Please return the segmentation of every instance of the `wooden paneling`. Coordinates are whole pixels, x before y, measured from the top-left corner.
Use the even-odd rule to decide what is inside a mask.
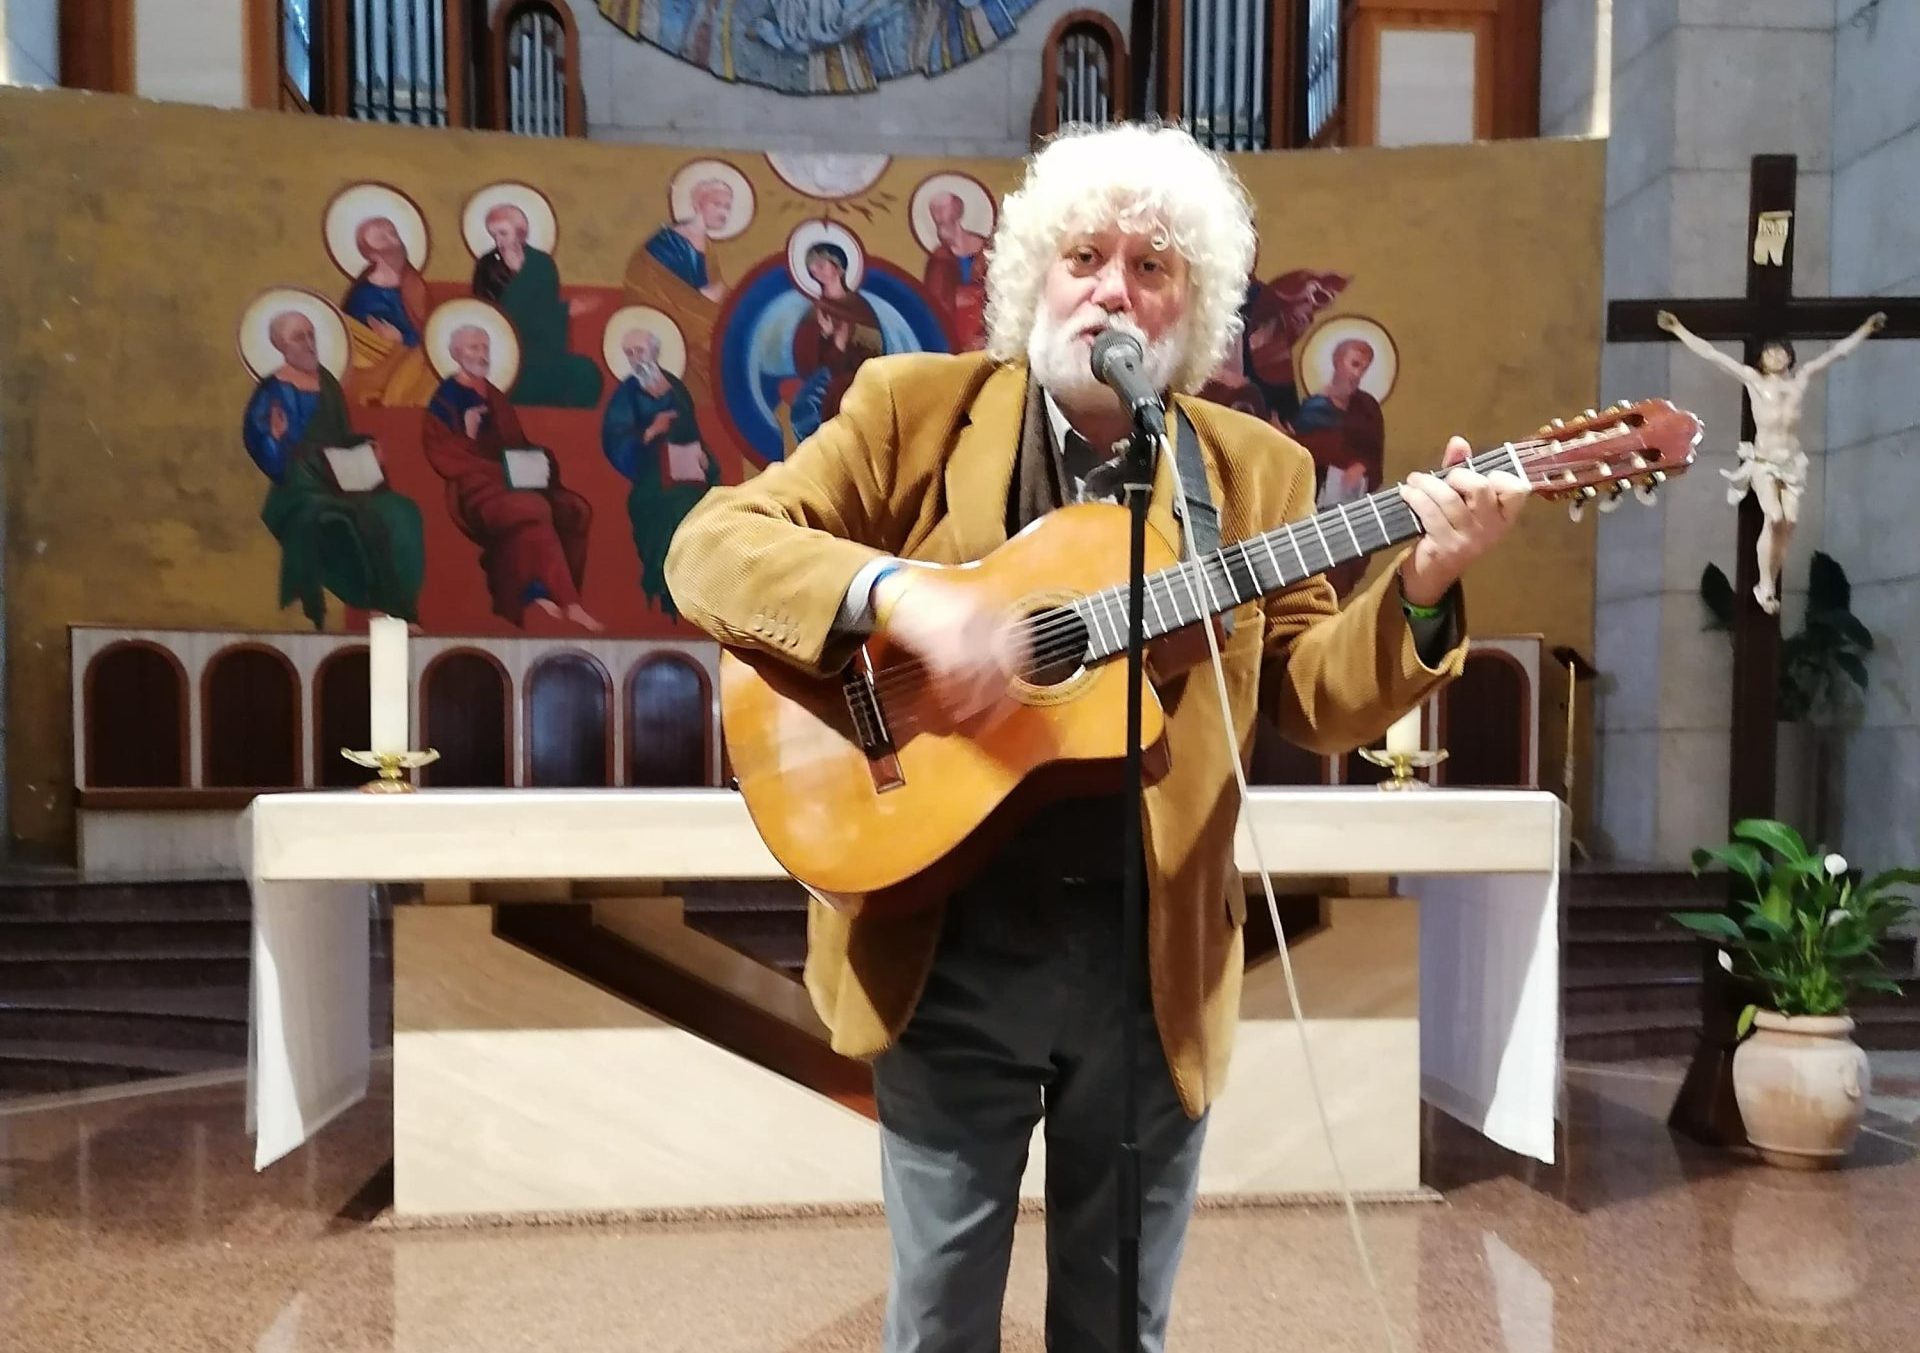
[[[625,710],[627,785],[674,788],[712,784],[711,693],[705,671],[693,663],[673,656],[647,658],[635,666],[627,680]]]
[[[1540,60],[1540,0],[1349,0],[1345,52],[1343,145],[1376,145],[1381,33],[1392,29],[1435,29],[1471,32],[1475,36],[1474,115],[1476,139],[1532,137],[1538,135]]]
[[[1460,676],[1440,691],[1439,741],[1449,756],[1436,770],[1436,782],[1461,787],[1531,787],[1536,693],[1527,670],[1514,655],[1492,647],[1470,650]]]
[[[512,732],[508,674],[493,656],[475,649],[452,650],[435,658],[422,672],[420,696],[422,742],[440,753],[440,759],[420,771],[420,783],[443,787],[506,787],[513,784],[511,762]]]
[[[128,641],[105,648],[88,664],[83,680],[83,706],[86,729],[86,779],[89,786],[104,789],[178,788],[187,785],[189,764],[187,678],[180,660],[158,646],[141,641]]]
[[[558,653],[542,659],[527,675],[526,690],[527,783],[531,787],[603,787],[612,784],[613,750],[611,683],[605,668],[584,653]]]
[[[485,55],[487,101],[478,122],[493,129],[508,130],[508,71],[510,52],[509,39],[514,22],[529,12],[551,17],[562,29],[565,133],[571,137],[583,137],[588,133],[577,29],[568,5],[550,0],[519,0],[501,5],[495,15]]]
[[[202,680],[202,785],[209,787],[289,788],[300,785],[301,724],[299,676],[292,663],[278,651],[264,646],[246,645],[224,649],[209,662]]]
[[[109,93],[134,93],[134,0],[60,0],[59,51],[61,85],[66,87]]]
[[[243,50],[246,67],[247,106],[256,109],[277,109],[281,107],[282,69],[282,22],[280,0],[244,0],[243,17]]]
[[[342,749],[365,750],[371,747],[369,649],[357,647],[338,651],[323,662],[315,674],[313,704],[316,729],[313,748],[314,783],[323,787],[351,787],[377,778],[375,771],[352,762],[340,754]]]

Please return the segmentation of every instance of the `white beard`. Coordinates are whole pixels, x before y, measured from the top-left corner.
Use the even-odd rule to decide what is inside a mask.
[[[1092,373],[1088,350],[1074,342],[1069,325],[1055,320],[1043,311],[1037,311],[1028,346],[1029,369],[1041,386],[1063,402],[1085,402],[1107,389]],[[1185,330],[1184,320],[1174,331],[1153,342],[1148,342],[1142,330],[1130,320],[1116,315],[1109,320],[1108,327],[1132,336],[1142,344],[1144,373],[1156,391],[1166,392],[1179,363]]]

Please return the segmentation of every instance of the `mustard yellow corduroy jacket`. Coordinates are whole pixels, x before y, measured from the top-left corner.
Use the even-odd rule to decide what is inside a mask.
[[[975,560],[1002,544],[1027,388],[1027,368],[984,357],[908,354],[863,363],[836,416],[784,460],[745,484],[711,490],[678,530],[666,561],[667,582],[683,616],[726,645],[767,651],[819,675],[839,670],[852,646],[831,632],[851,579],[877,553],[948,564]],[[1244,890],[1232,860],[1238,796],[1222,732],[1216,685],[1203,667],[1161,685],[1171,767],[1145,794],[1150,978],[1158,1029],[1181,1103],[1196,1118],[1223,1087],[1238,1013],[1243,961]],[[1319,577],[1238,609],[1223,656],[1232,722],[1243,761],[1250,753],[1256,712],[1276,720],[1283,735],[1317,753],[1341,752],[1377,739],[1392,721],[1461,670],[1466,622],[1461,610],[1455,646],[1434,668],[1422,662],[1397,597],[1397,561],[1340,608],[1329,584]],[[838,1052],[867,1059],[884,1050],[905,1026],[923,986],[941,926],[941,908],[889,919],[841,913],[815,900],[811,905],[805,983]],[[1309,454],[1267,424],[1206,401],[1179,398],[1201,444],[1225,543],[1311,513],[1315,478]],[[1149,526],[1178,548],[1171,471],[1164,457],[1149,507]]]

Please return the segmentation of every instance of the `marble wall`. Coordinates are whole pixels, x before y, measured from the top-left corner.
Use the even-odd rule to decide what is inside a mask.
[[[1876,638],[1863,721],[1845,742],[1838,791],[1846,853],[1868,867],[1920,864],[1920,581],[1920,538],[1910,517],[1920,497],[1920,343],[1873,341],[1830,373],[1826,406],[1827,465],[1821,531],[1824,547],[1843,563],[1852,580],[1854,609]],[[1920,5],[1889,0],[1836,0],[1832,124],[1832,286],[1836,293],[1920,295],[1920,82],[1914,78],[1914,53],[1920,50]]]
[[[1749,163],[1755,153],[1791,153],[1799,158],[1795,288],[1804,296],[1828,293],[1836,16],[1832,0],[1637,0],[1612,7],[1604,290],[1606,298],[1738,295],[1744,292]],[[1726,825],[1731,648],[1726,634],[1706,631],[1697,583],[1708,562],[1734,573],[1736,518],[1717,471],[1733,465],[1740,420],[1740,388],[1675,344],[1607,344],[1602,351],[1601,394],[1606,402],[1664,394],[1704,418],[1701,462],[1650,511],[1622,510],[1600,519],[1596,583],[1596,660],[1603,672],[1597,694],[1597,849],[1614,859],[1682,864],[1695,844],[1722,839]],[[1816,389],[1803,419],[1813,463],[1802,523],[1785,570],[1786,624],[1798,624],[1810,551],[1820,545],[1826,475],[1824,402]],[[1574,17],[1564,17],[1548,29],[1547,68],[1566,69],[1593,41]],[[1558,0],[1553,10],[1578,9],[1583,0]],[[1802,361],[1821,347],[1799,344]]]

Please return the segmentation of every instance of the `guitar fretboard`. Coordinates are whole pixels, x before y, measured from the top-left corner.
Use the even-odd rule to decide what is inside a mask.
[[[1422,533],[1419,520],[1395,486],[1322,511],[1304,519],[1225,546],[1207,555],[1147,575],[1143,590],[1143,635],[1148,642],[1202,620],[1281,590],[1344,563],[1390,547]],[[1087,661],[1101,661],[1123,652],[1126,646],[1128,589],[1122,585],[1085,596],[1070,607],[1085,626],[1088,637]],[[1500,469],[1529,478],[1516,448],[1509,444],[1469,459],[1468,464],[1482,474]]]

